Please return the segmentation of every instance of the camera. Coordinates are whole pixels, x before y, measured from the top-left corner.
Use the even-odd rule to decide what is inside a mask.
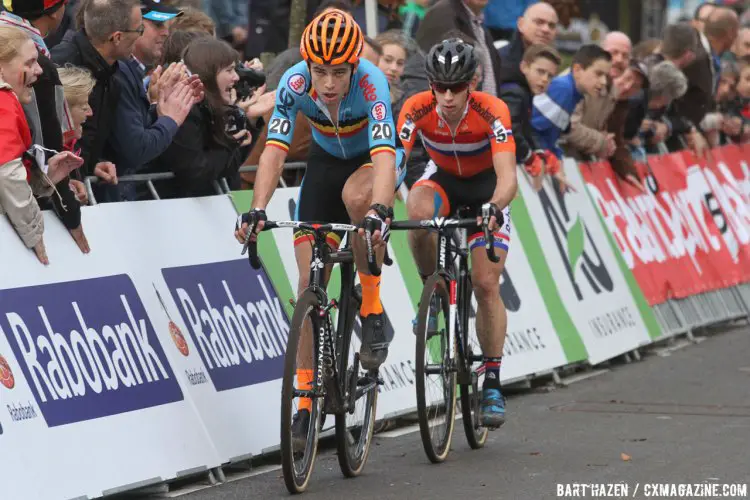
[[[650,128],[642,132],[643,139],[648,142],[649,142],[654,138],[655,134],[655,130],[654,128]]]
[[[239,80],[235,86],[238,100],[243,100],[249,97],[252,93],[255,90],[261,86],[266,82],[266,77],[264,73],[250,68],[245,67],[242,63],[238,62],[235,69],[239,77]]]
[[[226,118],[226,125],[225,130],[227,134],[231,136],[244,129],[250,129],[250,124],[244,111],[236,105],[228,106]]]

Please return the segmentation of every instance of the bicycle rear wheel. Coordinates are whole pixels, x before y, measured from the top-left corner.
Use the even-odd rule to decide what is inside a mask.
[[[281,430],[280,443],[283,475],[287,489],[292,493],[301,493],[307,488],[315,461],[320,431],[324,389],[317,382],[320,368],[317,364],[317,358],[313,352],[309,353],[313,360],[313,375],[312,392],[317,394],[312,400],[309,422],[301,437],[293,435],[293,418],[299,408],[301,399],[299,390],[295,384],[300,336],[304,327],[316,339],[320,322],[326,319],[319,316],[320,303],[316,294],[309,289],[302,294],[296,305],[290,329],[285,357],[284,374],[282,388],[281,415]],[[312,343],[314,347],[321,339],[318,339]]]
[[[475,328],[471,318],[473,289],[470,278],[467,276],[463,283],[463,288],[459,293],[459,310],[462,332],[462,348],[459,355],[466,376],[470,378],[460,385],[460,400],[463,424],[468,443],[472,449],[479,449],[485,445],[488,435],[488,429],[481,426],[479,417],[481,400],[480,379],[480,373],[474,366],[473,356],[482,353]]]
[[[366,372],[360,367],[358,355],[360,340],[353,332],[355,317],[361,302],[361,290],[356,290],[346,305],[342,304],[340,314],[346,313],[348,318],[345,324],[338,323],[348,330],[339,333],[343,338],[349,337],[349,342],[342,342],[338,358],[340,382],[344,399],[352,399],[354,404],[348,413],[336,414],[335,421],[338,460],[342,473],[347,477],[356,477],[363,471],[370,450],[374,428],[378,393],[377,372]]]
[[[432,463],[439,463],[445,460],[449,452],[455,419],[456,385],[456,370],[448,358],[450,348],[455,355],[456,345],[448,345],[449,341],[448,328],[452,327],[449,320],[449,296],[445,280],[441,275],[433,274],[425,283],[420,303],[416,336],[416,386],[418,415],[421,438],[425,452]],[[432,326],[430,319],[432,310]]]

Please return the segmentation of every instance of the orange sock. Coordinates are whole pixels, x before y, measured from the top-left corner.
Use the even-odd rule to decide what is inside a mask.
[[[380,301],[380,277],[364,274],[360,272],[358,273],[362,289],[362,301],[360,310],[360,314],[362,317],[366,317],[371,314],[381,314],[383,311],[382,305]]]
[[[308,390],[312,388],[313,374],[313,370],[297,369],[296,373],[297,377],[297,390]],[[305,409],[311,412],[312,404],[312,399],[303,397],[299,399],[298,411]]]

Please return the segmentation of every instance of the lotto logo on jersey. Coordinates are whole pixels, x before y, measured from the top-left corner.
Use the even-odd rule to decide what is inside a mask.
[[[289,77],[288,82],[288,87],[295,93],[300,96],[304,94],[306,87],[307,82],[305,76],[299,73],[296,73]]]
[[[370,83],[368,79],[368,75],[366,74],[361,78],[359,82],[359,86],[363,91],[363,95],[367,101],[376,101],[376,91],[375,86]]]
[[[381,121],[385,119],[387,115],[387,109],[386,104],[382,101],[377,101],[373,106],[371,110],[371,114],[373,118],[377,121]]]
[[[15,385],[14,376],[6,359],[0,354],[0,383],[4,386],[9,389],[13,389]]]

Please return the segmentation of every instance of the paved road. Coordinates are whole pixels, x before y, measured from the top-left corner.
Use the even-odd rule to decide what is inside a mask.
[[[555,498],[557,483],[590,482],[627,482],[630,486],[629,495],[632,499],[636,482],[641,482],[638,498],[642,498],[643,483],[689,483],[707,481],[750,483],[750,328],[744,327],[709,336],[705,342],[661,356],[651,353],[638,363],[614,366],[610,372],[554,391],[522,394],[509,399],[509,420],[502,429],[492,433],[485,450],[471,451],[465,441],[462,426],[457,425],[451,456],[443,465],[431,465],[424,455],[417,432],[395,437],[378,437],[364,475],[352,480],[342,479],[334,453],[326,450],[319,459],[306,499],[356,498],[361,499],[495,499],[534,500]],[[288,497],[279,470],[181,496],[186,500],[221,500]]]

